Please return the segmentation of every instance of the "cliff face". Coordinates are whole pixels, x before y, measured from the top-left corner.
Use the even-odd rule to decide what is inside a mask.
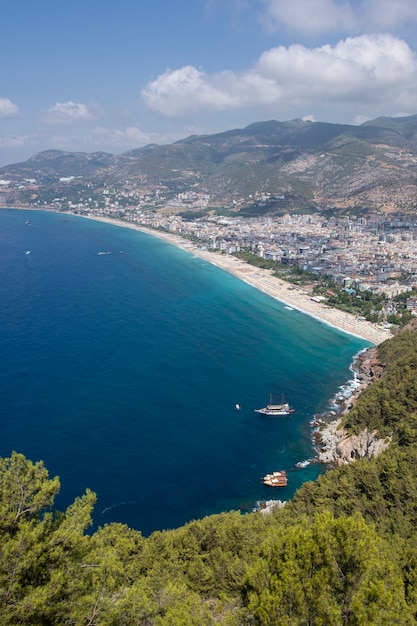
[[[378,358],[377,347],[368,349],[359,355],[353,367],[360,384],[353,395],[347,399],[339,417],[332,422],[323,424],[316,433],[316,441],[318,448],[318,458],[319,462],[336,466],[354,461],[365,457],[369,458],[378,455],[390,445],[391,438],[380,439],[375,431],[370,432],[367,428],[358,435],[349,435],[341,425],[343,417],[354,405],[361,392],[370,384],[382,376],[384,369],[384,365]]]
[[[369,458],[378,455],[389,446],[391,442],[391,438],[382,439],[378,437],[376,431],[370,432],[366,429],[358,435],[348,435],[344,429],[340,426],[342,417],[324,427],[320,434],[321,439],[318,457],[319,461],[328,464],[335,466],[348,463],[365,457]]]

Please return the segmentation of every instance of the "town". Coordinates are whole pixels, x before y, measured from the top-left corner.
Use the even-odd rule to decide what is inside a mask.
[[[415,217],[378,215],[370,219],[352,216],[327,218],[320,214],[265,215],[254,218],[208,215],[191,220],[167,211],[152,213],[139,211],[117,212],[117,217],[142,226],[163,230],[190,239],[206,249],[237,256],[250,263],[273,270],[276,275],[311,291],[313,297],[364,317],[370,321],[397,324],[406,323],[417,311],[417,295],[414,291],[417,281],[417,225]]]
[[[19,188],[27,191],[27,203],[14,205],[66,212],[92,217],[116,219],[139,226],[168,232],[190,240],[203,249],[236,256],[254,265],[272,270],[274,274],[309,291],[313,297],[373,322],[392,327],[401,326],[417,313],[417,220],[412,211],[385,211],[381,200],[381,210],[336,211],[324,205],[307,212],[305,208],[290,207],[285,194],[258,193],[222,206],[213,206],[211,195],[191,190],[171,194],[162,186],[145,186],[141,180],[137,185],[121,181],[115,186],[84,184],[80,177],[70,176],[57,181],[66,194],[53,197],[47,185],[39,185],[35,179],[19,180]],[[0,185],[3,197],[12,194],[17,182],[2,179]]]
[[[309,289],[314,297],[328,301],[332,305],[363,316],[370,321],[393,325],[401,325],[417,314],[417,222],[413,215],[401,214],[386,215],[382,213],[368,217],[327,217],[320,212],[309,214],[264,215],[250,218],[232,215],[218,215],[212,211],[200,215],[200,205],[194,207],[195,217],[189,207],[169,205],[156,208],[131,207],[125,208],[109,204],[104,209],[95,209],[76,207],[75,213],[112,218],[149,228],[162,230],[191,240],[204,249],[237,256],[250,263],[272,269],[280,277]],[[187,207],[186,216],[181,212]]]

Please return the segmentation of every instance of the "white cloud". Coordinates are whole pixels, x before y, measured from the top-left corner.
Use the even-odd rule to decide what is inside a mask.
[[[13,135],[8,135],[6,136],[0,137],[0,148],[19,148],[25,145],[25,142],[26,138],[21,136]]]
[[[40,117],[43,122],[52,125],[67,125],[76,122],[90,121],[94,117],[85,104],[75,103],[71,101],[66,102],[59,102],[48,109],[41,112]]]
[[[43,149],[57,149],[67,151],[83,151],[87,152],[102,151],[113,153],[120,153],[152,143],[163,144],[168,144],[183,137],[185,133],[176,128],[176,133],[146,133],[136,126],[127,126],[126,128],[118,129],[102,126],[96,126],[86,132],[74,133],[72,126],[68,135],[67,131],[68,127],[60,128],[56,126],[51,126],[52,133],[48,134],[44,130],[39,134],[35,133],[28,135],[10,135],[0,136],[0,165],[24,160]]]
[[[212,77],[208,76],[203,72],[189,65],[176,70],[168,70],[151,83],[141,91],[141,96],[148,107],[158,111],[166,116],[175,116],[180,115],[187,111],[197,111],[202,108],[208,108],[218,110],[234,108],[238,105],[238,100],[233,94],[233,90],[227,89],[227,77],[234,79],[234,75],[225,72]]]
[[[124,129],[114,129],[101,126],[96,126],[91,132],[91,140],[96,143],[104,142],[113,146],[116,151],[119,147],[128,148],[142,146],[148,143],[154,142],[152,134],[143,132],[141,129],[135,126],[130,126]]]
[[[353,33],[391,30],[417,21],[417,3],[413,0],[361,0],[357,2],[350,0],[290,0],[262,0],[265,7],[265,11],[261,19],[271,30],[279,30],[283,28],[309,35],[315,35],[326,32]]]
[[[343,40],[334,46],[326,45],[313,49],[298,44],[287,47],[278,46],[263,53],[254,67],[239,74],[227,71],[209,75],[191,66],[163,73],[141,91],[141,95],[147,106],[165,116],[180,116],[210,110],[223,111],[257,107],[289,108],[303,105],[304,111],[324,103],[331,103],[335,106],[345,103],[356,103],[360,105],[377,102],[389,110],[393,107],[416,110],[417,106],[417,61],[415,55],[404,41],[388,35],[365,35]]]
[[[349,2],[337,3],[333,0],[290,0],[263,0],[267,8],[262,20],[272,30],[276,30],[282,27],[308,34],[314,34],[332,31],[341,32],[345,32],[352,29],[354,21],[354,16],[352,8]]]
[[[18,114],[19,111],[17,106],[8,98],[0,98],[0,118],[7,118],[12,117]]]
[[[373,28],[384,31],[393,29],[399,26],[417,22],[417,3],[413,0],[363,0],[363,8],[365,15],[366,22]]]
[[[388,35],[365,35],[341,41],[334,46],[326,45],[312,49],[299,45],[293,45],[288,48],[281,46],[272,49],[262,54],[256,68],[259,74],[286,85],[292,94],[308,98],[308,93],[319,94],[324,98],[341,98],[366,100],[376,98],[376,92],[385,92],[388,98],[392,96],[392,92],[387,92],[387,88],[398,89],[408,87],[412,78],[416,75],[417,64],[415,55],[405,42]]]
[[[153,143],[162,144],[171,143],[183,136],[179,133],[159,133],[145,132],[136,126],[129,126],[120,129],[103,126],[95,126],[89,133],[77,138],[77,145],[83,145],[87,151],[96,150],[103,150],[108,152],[117,153],[136,148]],[[74,137],[70,140],[74,143]]]

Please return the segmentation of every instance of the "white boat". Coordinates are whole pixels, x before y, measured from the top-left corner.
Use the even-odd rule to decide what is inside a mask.
[[[265,415],[272,416],[285,416],[292,413],[296,410],[291,407],[288,403],[283,401],[281,404],[272,404],[272,399],[270,396],[270,403],[264,407],[259,409],[255,409],[255,412]]]

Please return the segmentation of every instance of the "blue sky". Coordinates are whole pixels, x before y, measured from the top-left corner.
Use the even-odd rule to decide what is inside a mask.
[[[296,118],[356,124],[381,115],[395,116],[417,114],[416,0],[183,0],[72,0],[6,1],[2,11],[0,91],[0,165],[21,161],[44,149],[92,152],[101,150],[118,154],[151,143],[167,144],[188,135],[217,132],[268,119],[284,121]]]

